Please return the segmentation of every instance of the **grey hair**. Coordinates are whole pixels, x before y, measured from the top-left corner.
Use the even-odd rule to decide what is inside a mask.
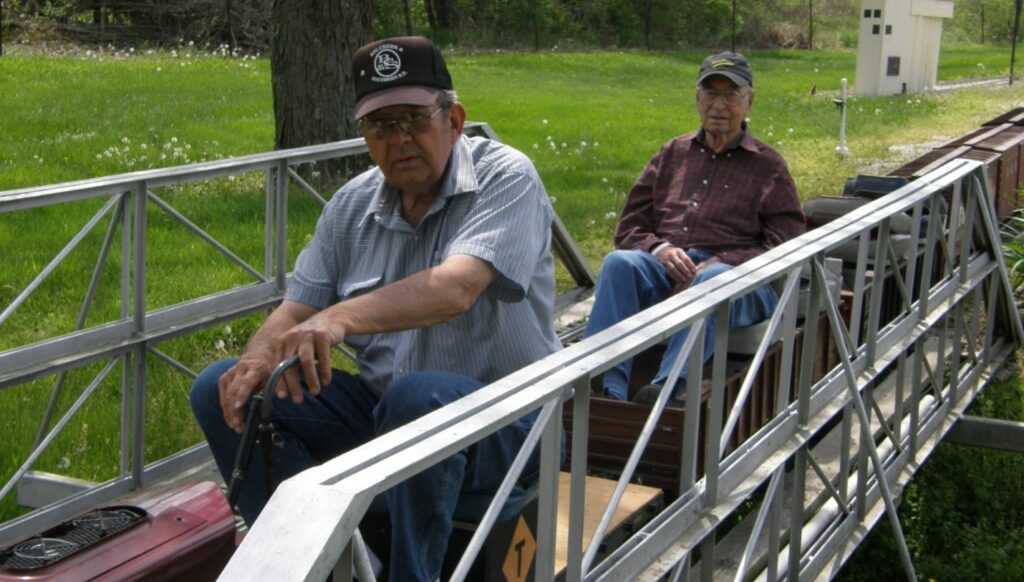
[[[440,106],[447,109],[452,105],[458,101],[457,93],[453,90],[442,90],[439,95],[437,103]]]

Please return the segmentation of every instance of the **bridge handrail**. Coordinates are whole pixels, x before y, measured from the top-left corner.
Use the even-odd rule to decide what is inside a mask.
[[[71,331],[42,329],[26,335],[28,341],[0,351],[0,392],[43,378],[56,377],[48,408],[41,419],[38,437],[19,467],[0,487],[0,499],[27,482],[34,501],[46,507],[0,525],[0,547],[51,526],[97,504],[105,502],[209,458],[207,446],[200,444],[148,465],[144,460],[147,389],[147,357],[162,360],[180,373],[193,377],[197,374],[156,347],[161,342],[227,323],[244,316],[273,308],[282,298],[290,276],[286,262],[289,224],[288,190],[296,190],[323,204],[331,193],[320,193],[304,179],[301,165],[356,156],[368,151],[362,138],[312,146],[0,192],[0,214],[107,198],[100,208],[8,305],[0,305],[0,328],[63,263],[82,241],[106,219],[110,222],[82,308],[78,323]],[[37,459],[65,428],[96,388],[91,389],[58,421],[51,424],[66,373],[94,362],[122,362],[121,440],[118,453],[119,476],[100,484],[31,472]],[[219,287],[214,292],[167,305],[149,307],[146,290],[152,283],[146,262],[149,228],[146,217],[150,207],[164,212],[227,258],[252,278],[236,286]],[[255,269],[157,195],[158,189],[253,173],[265,174],[264,183],[242,191],[264,210],[262,266]],[[560,220],[553,227],[552,249],[577,286],[560,295],[556,314],[568,308],[572,302],[586,297],[593,285],[594,276]],[[120,297],[114,300],[121,312],[106,318],[85,317],[97,292],[98,273],[120,252]],[[487,123],[467,122],[465,133],[499,139]],[[120,228],[121,248],[117,250],[116,235]]]
[[[347,577],[346,545],[373,496],[532,411],[574,399],[573,411],[584,414],[588,407],[590,379],[623,360],[696,323],[720,307],[758,287],[809,265],[821,273],[823,255],[850,241],[859,241],[858,284],[864,281],[869,240],[875,233],[876,267],[884,274],[886,257],[892,257],[888,222],[898,213],[909,212],[914,220],[911,262],[954,244],[959,230],[963,228],[961,254],[944,249],[949,275],[918,297],[906,311],[911,315],[885,324],[879,323],[880,284],[873,287],[867,308],[868,334],[862,345],[836,330],[835,306],[817,279],[812,285],[812,305],[823,303],[830,312],[831,327],[848,359],[811,386],[808,373],[801,374],[798,399],[779,408],[779,416],[758,434],[764,436],[722,458],[716,448],[705,451],[706,477],[697,480],[694,468],[697,444],[689,444],[682,465],[682,492],[658,526],[670,526],[682,535],[738,488],[751,491],[769,480],[810,438],[800,430],[825,425],[824,410],[836,411],[858,399],[861,390],[882,373],[871,367],[891,361],[891,352],[919,337],[936,321],[926,319],[929,299],[938,304],[965,295],[993,274],[992,297],[1000,297],[990,309],[1008,309],[1009,283],[998,252],[992,257],[992,248],[971,249],[972,239],[997,240],[987,195],[985,170],[976,162],[957,160],[896,191],[747,262],[725,274],[664,301],[623,322],[514,373],[434,413],[290,479],[279,488],[223,573],[222,580],[246,579],[257,574],[284,580],[317,580],[338,566]],[[543,580],[552,572],[553,512],[542,508],[555,508],[559,414],[551,414],[543,430],[537,570]],[[659,535],[645,537],[591,571],[590,556],[570,542],[568,578],[635,575],[634,567],[646,567],[681,538]],[[574,421],[571,508],[581,502],[583,460],[586,456],[586,416],[581,422]],[[935,213],[928,218],[932,228],[921,228],[924,205],[939,209],[943,190],[954,188],[949,234],[939,231]],[[992,348],[1024,344],[1019,320],[1006,319],[1005,325],[988,327]],[[721,409],[722,374],[713,376],[712,409]],[[696,436],[696,406],[687,408],[687,430]],[[581,518],[570,523],[570,540],[581,540]],[[814,344],[814,332],[807,335],[801,366],[807,367],[807,344]],[[790,343],[795,318],[788,318],[784,342]],[[785,455],[774,455],[787,440],[795,443]],[[687,401],[698,394],[692,376]],[[783,304],[791,308],[796,297],[784,297]],[[714,366],[725,359],[716,352]],[[863,307],[855,296],[854,312]],[[709,430],[721,429],[720,419]],[[842,388],[853,387],[845,397]]]

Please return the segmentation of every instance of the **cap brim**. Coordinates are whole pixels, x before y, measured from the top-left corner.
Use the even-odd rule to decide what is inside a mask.
[[[435,104],[440,90],[422,86],[402,86],[376,92],[358,101],[355,107],[354,118],[359,119],[381,108],[398,105],[427,106]]]
[[[705,80],[713,76],[721,76],[725,77],[738,86],[743,87],[750,87],[753,85],[750,81],[735,73],[730,71],[725,71],[718,70],[714,71],[711,71],[700,76],[697,81],[697,85],[701,85]]]

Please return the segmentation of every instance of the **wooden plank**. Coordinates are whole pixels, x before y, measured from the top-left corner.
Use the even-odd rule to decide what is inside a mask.
[[[627,523],[642,517],[646,520],[647,508],[654,504],[660,504],[662,493],[660,489],[636,484],[629,484],[615,513],[607,529],[606,536],[622,527]],[[585,478],[585,508],[583,542],[585,549],[592,538],[602,515],[616,487],[616,481],[590,476]],[[567,563],[567,547],[568,541],[570,474],[566,472],[561,472],[559,482],[558,524],[556,533],[555,572],[563,572]]]

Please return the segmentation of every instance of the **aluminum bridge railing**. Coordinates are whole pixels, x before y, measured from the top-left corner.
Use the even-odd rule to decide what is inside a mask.
[[[222,579],[320,580],[333,570],[345,580],[351,575],[353,535],[373,496],[533,410],[541,410],[535,427],[455,572],[458,580],[473,559],[528,454],[539,445],[541,462],[536,559],[537,579],[553,579],[558,498],[559,444],[563,403],[572,399],[573,411],[566,580],[721,578],[811,579],[834,572],[883,513],[896,534],[909,580],[915,578],[895,511],[895,497],[1000,364],[1023,342],[1001,254],[984,169],[976,162],[956,161],[906,186],[590,338],[574,344],[406,427],[282,483],[222,574]],[[604,560],[595,560],[602,533],[582,546],[590,381],[615,363],[651,347],[686,327],[700,328],[709,313],[727,319],[729,302],[768,282],[780,285],[782,306],[767,324],[733,410],[749,396],[757,364],[777,340],[783,345],[774,418],[736,447],[729,446],[735,413],[724,410],[725,363],[730,337],[724,324],[717,327],[715,356],[710,366],[712,387],[701,433],[700,406],[686,407],[678,497]],[[604,532],[669,395],[662,394],[640,436],[595,532]],[[800,273],[810,273],[805,312],[824,314],[826,333],[819,338],[817,325],[804,326],[800,350],[795,349]],[[849,304],[842,311],[828,280],[827,256],[845,255]],[[821,341],[833,341],[840,363],[814,378],[814,355]],[[702,334],[692,333],[674,372],[687,356],[698,371]],[[687,378],[687,402],[700,399],[701,373]],[[893,226],[899,220],[910,232],[896,235]],[[740,512],[754,519],[733,520]]]
[[[30,281],[0,281],[0,399],[0,409],[17,411],[24,392],[49,393],[49,403],[40,416],[36,437],[21,455],[11,446],[5,449],[16,466],[0,472],[0,501],[17,489],[20,503],[43,508],[0,525],[0,549],[104,502],[201,464],[211,457],[204,443],[161,459],[146,459],[147,423],[153,424],[152,384],[175,374],[187,378],[177,404],[187,411],[184,394],[196,374],[189,365],[202,366],[227,348],[184,363],[167,346],[182,337],[195,344],[214,343],[199,334],[274,307],[282,299],[289,276],[287,269],[330,192],[320,193],[310,183],[325,161],[348,159],[364,166],[369,162],[362,138],[341,142],[0,193],[0,212],[5,228],[43,228],[31,222],[17,223],[13,213],[25,213],[50,226],[58,215],[65,224],[84,217],[50,259],[7,258],[13,264],[44,263]],[[89,430],[82,410],[106,406],[103,390],[112,390],[120,397],[117,444],[109,463],[119,475],[101,484],[32,470],[57,439]],[[555,220],[552,249],[571,284],[562,283],[555,313],[562,313],[592,291],[593,276],[561,221]],[[70,325],[51,322],[47,311],[64,311],[73,293],[61,293],[60,287],[83,281],[77,314]],[[213,265],[210,271],[183,271],[184,258],[174,255],[162,261],[154,251],[170,245],[193,261]],[[185,287],[182,299],[156,300],[153,287],[171,284]],[[236,198],[247,213],[225,220],[220,199]],[[253,234],[240,237],[217,227],[222,223],[253,224]],[[466,133],[498,138],[487,124],[467,123]],[[57,419],[58,404],[70,394],[75,400]],[[294,217],[305,202],[304,220]],[[566,339],[579,332],[570,328]]]
[[[536,566],[540,580],[554,576],[557,504],[569,503],[565,579],[750,578],[812,578],[833,573],[883,514],[898,533],[893,500],[933,448],[1023,338],[999,249],[984,169],[977,162],[957,161],[733,270],[505,378],[447,408],[283,483],[223,574],[224,579],[320,580],[333,569],[348,577],[356,527],[374,495],[529,412],[541,409],[535,430],[469,546],[462,564],[471,562],[533,446],[541,450]],[[274,307],[287,282],[290,189],[323,200],[296,166],[365,152],[361,139],[347,142],[0,194],[0,213],[91,202],[99,210],[0,312],[0,331],[9,328],[18,311],[103,220],[109,220],[74,328],[40,335],[18,330],[25,340],[0,350],[0,389],[41,388],[41,380],[50,381],[51,403],[41,420],[39,434],[0,493],[35,491],[47,506],[0,526],[0,547],[208,458],[201,445],[149,464],[145,458],[148,384],[155,362],[191,377],[193,371],[157,346]],[[781,290],[782,309],[755,330],[757,347],[732,407],[725,409],[726,357],[735,339],[719,324],[714,358],[708,368],[712,389],[706,405],[687,407],[677,483],[678,497],[607,557],[597,560],[602,534],[582,545],[591,378],[715,313],[727,318],[729,301],[769,282]],[[69,427],[118,365],[121,427],[117,477],[103,483],[62,482],[30,471],[41,455]],[[165,215],[234,264],[248,281],[167,305],[154,305],[146,293],[153,280],[147,257],[154,215]],[[175,208],[162,190],[250,174],[261,175],[262,248],[244,252],[224,243]],[[771,420],[736,444],[741,407],[756,395],[753,374],[770,353],[779,353]],[[561,223],[555,225],[554,249],[577,287],[561,295],[559,307],[566,309],[588,293],[593,278]],[[603,533],[669,400],[666,393],[654,406],[596,530]],[[573,416],[569,500],[558,500],[559,444],[563,404],[572,400]],[[101,293],[104,263],[120,257],[113,317],[98,321],[89,310]],[[67,372],[96,370],[62,418],[52,423]],[[820,343],[831,343],[840,363],[825,370],[814,369]],[[682,356],[698,371],[702,334],[694,333]],[[843,257],[844,303],[837,303],[831,263]],[[703,378],[696,372],[687,381],[687,402],[698,402]],[[801,325],[800,314],[816,314],[822,325]],[[494,135],[482,124],[473,131]]]

